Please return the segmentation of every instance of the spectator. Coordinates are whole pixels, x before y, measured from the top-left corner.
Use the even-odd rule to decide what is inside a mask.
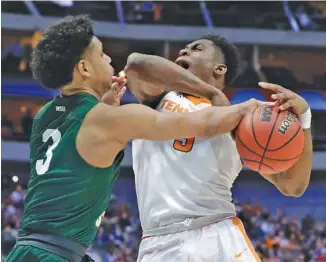
[[[131,222],[129,216],[127,212],[123,212],[121,218],[119,219],[119,223],[122,230],[123,231],[125,231],[126,227],[131,225]]]
[[[11,194],[11,196],[10,196],[12,201],[15,205],[16,206],[23,207],[23,203],[25,199],[26,192],[23,190],[22,186],[18,184],[15,189]]]
[[[22,116],[21,121],[21,125],[23,129],[23,134],[29,138],[31,134],[33,122],[33,117],[32,112],[30,108],[29,107],[26,111],[26,113]]]
[[[264,216],[265,220],[261,225],[261,229],[264,233],[265,235],[269,236],[273,235],[274,231],[274,224],[272,223],[273,219],[268,215],[270,214],[265,214]]]
[[[16,240],[17,235],[17,231],[15,228],[15,224],[12,222],[8,222],[2,231],[1,235],[2,241],[2,252],[6,253],[5,254],[9,253],[12,248],[14,247]]]
[[[1,122],[1,131],[2,135],[12,135],[13,133],[13,122],[6,116],[8,115],[2,115]]]
[[[118,258],[118,253],[115,246],[112,244],[110,244],[107,249],[106,258],[106,262],[116,262]]]
[[[310,214],[307,214],[302,220],[302,231],[303,233],[307,233],[312,230],[315,225],[315,222],[313,218]]]
[[[295,12],[295,14],[297,18],[298,19],[300,24],[303,29],[312,30],[316,30],[318,29],[318,25],[314,22],[305,10],[305,8],[303,4],[299,5]]]
[[[12,199],[7,199],[6,202],[6,206],[4,211],[4,215],[5,219],[9,220],[13,220],[14,216],[16,215],[17,211],[16,207],[14,206],[11,200]]]
[[[279,233],[278,233],[276,238],[275,239],[275,240],[279,247],[280,246],[282,248],[287,248],[289,244],[289,240],[285,238],[285,234],[284,231],[279,231]]]
[[[161,12],[164,7],[163,3],[153,3],[153,19],[156,23],[157,22],[161,21]]]

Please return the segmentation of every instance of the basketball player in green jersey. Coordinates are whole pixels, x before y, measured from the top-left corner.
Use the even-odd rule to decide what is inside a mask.
[[[41,108],[34,119],[32,134],[30,140],[30,150],[31,176],[24,208],[24,213],[17,243],[7,258],[9,262],[66,261],[92,261],[85,253],[87,248],[92,242],[108,204],[113,184],[117,177],[125,146],[131,139],[165,140],[194,137],[211,137],[233,130],[245,114],[258,106],[260,102],[253,100],[240,104],[217,109],[213,107],[192,113],[161,113],[143,105],[135,104],[116,106],[124,90],[125,80],[120,78],[113,84],[115,91],[111,89],[113,74],[110,57],[103,53],[102,43],[94,35],[91,21],[88,16],[81,15],[73,17],[67,17],[48,27],[32,53],[31,68],[34,76],[44,87],[60,90],[61,94]],[[169,78],[160,76],[156,79],[180,92],[194,90],[200,86],[200,94],[212,100],[226,98],[217,89],[205,83],[172,62],[162,59],[152,73],[158,76],[162,71],[169,72]]]

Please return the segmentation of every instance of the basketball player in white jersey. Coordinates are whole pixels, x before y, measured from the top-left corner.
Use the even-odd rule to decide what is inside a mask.
[[[137,197],[143,236],[139,251],[138,261],[145,262],[195,261],[214,261],[218,262],[235,261],[261,261],[245,232],[241,221],[237,218],[231,192],[232,185],[243,167],[229,129],[222,135],[209,139],[192,138],[161,141],[137,140],[133,141],[133,167],[135,175]],[[211,106],[209,100],[202,98],[210,87],[215,87],[218,93],[216,104],[224,105],[228,102],[220,93],[220,89],[230,84],[236,76],[239,63],[235,47],[221,37],[205,37],[187,45],[179,54],[175,64],[159,57],[136,54],[130,56],[125,70],[130,88],[139,100],[161,112],[188,112],[200,110]],[[308,186],[312,163],[312,145],[310,129],[311,114],[307,103],[302,97],[280,86],[261,82],[260,87],[276,91],[273,97],[279,105],[281,110],[291,107],[301,121],[305,135],[305,147],[302,155],[297,164],[286,172],[267,176],[262,175],[277,187],[283,194],[291,196],[300,196]],[[173,72],[178,71],[184,75],[186,81],[173,82]],[[162,64],[171,63],[170,69],[157,74]],[[187,87],[179,85],[187,81],[194,84]],[[184,68],[187,73],[181,68],[176,68],[176,64]],[[169,81],[169,86],[163,84]],[[202,81],[210,85],[205,86]],[[170,128],[178,128],[177,125]],[[203,86],[207,89],[202,91]]]

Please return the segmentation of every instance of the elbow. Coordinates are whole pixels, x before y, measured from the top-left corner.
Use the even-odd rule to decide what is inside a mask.
[[[305,190],[306,189],[299,189],[301,190],[287,191],[287,190],[285,191],[281,190],[281,193],[285,196],[289,197],[293,197],[297,198],[302,196],[304,194]]]
[[[297,186],[289,188],[286,188],[280,189],[281,193],[286,196],[291,197],[295,197],[297,198],[302,196],[306,190],[308,186],[309,185],[297,185]]]
[[[305,192],[309,185],[310,177],[311,173],[311,169],[300,172],[296,170],[292,170],[288,172],[285,172],[277,174],[277,178],[274,184],[275,184],[280,191],[282,193],[287,196],[294,197],[301,197]]]
[[[292,196],[295,197],[301,197],[305,192],[308,186],[308,184],[306,185],[301,185],[296,188],[295,189],[293,192]]]
[[[126,65],[124,69],[125,73],[128,74],[128,72],[132,71],[136,71],[143,66],[145,61],[146,61],[146,55],[145,55],[138,53],[133,53],[128,56]]]

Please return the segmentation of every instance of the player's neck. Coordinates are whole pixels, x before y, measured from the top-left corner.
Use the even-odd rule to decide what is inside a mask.
[[[206,83],[222,91],[223,91],[223,90],[225,87],[224,82],[219,81],[221,80],[217,80],[214,78],[212,78],[208,80],[206,78],[206,81],[204,80]]]
[[[69,96],[74,95],[86,93],[92,95],[98,99],[99,101],[101,100],[101,96],[95,92],[96,91],[90,88],[86,88],[82,86],[78,86],[71,84],[66,86],[61,89],[61,94],[65,96]]]
[[[213,78],[211,81],[211,83],[207,83],[213,86],[222,91],[224,90],[225,86],[225,84],[224,79],[217,79]]]

